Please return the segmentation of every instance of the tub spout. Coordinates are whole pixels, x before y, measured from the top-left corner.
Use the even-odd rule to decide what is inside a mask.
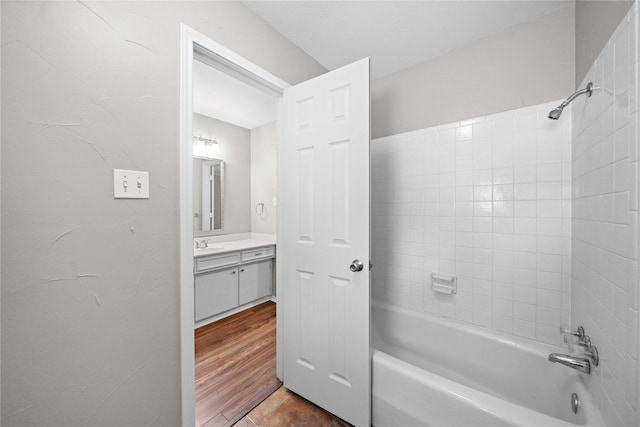
[[[587,374],[590,374],[591,369],[591,365],[589,359],[585,358],[576,357],[564,354],[556,353],[552,353],[548,355],[548,360],[555,363],[559,363]]]

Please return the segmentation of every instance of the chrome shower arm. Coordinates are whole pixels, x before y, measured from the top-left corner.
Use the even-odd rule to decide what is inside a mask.
[[[585,88],[577,91],[564,101],[555,109],[550,112],[548,117],[551,119],[556,120],[560,117],[564,108],[570,104],[575,98],[583,94],[587,94],[588,97],[590,97],[595,89],[598,89],[590,81]]]
[[[577,91],[564,101],[563,101],[561,105],[562,107],[563,108],[570,104],[575,98],[581,95],[586,93],[588,97],[590,97],[595,89],[593,83],[589,82],[587,86],[583,89],[581,89]]]

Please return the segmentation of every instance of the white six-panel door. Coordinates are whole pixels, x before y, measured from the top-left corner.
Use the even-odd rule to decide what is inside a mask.
[[[370,387],[371,381],[369,331],[369,251],[369,149],[370,139],[369,62],[368,58],[285,90],[283,102],[283,143],[280,150],[284,194],[278,196],[282,204],[283,240],[277,243],[281,246],[283,291],[277,302],[283,305],[284,383],[286,387],[356,426],[370,426]],[[353,273],[350,268],[353,260],[360,260],[365,268]]]

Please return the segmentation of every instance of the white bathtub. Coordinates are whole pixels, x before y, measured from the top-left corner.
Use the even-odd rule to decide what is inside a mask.
[[[372,309],[373,369],[373,426],[378,427],[418,426],[451,427],[486,426],[490,427],[511,426],[535,427],[586,426],[601,427],[605,425],[581,377],[586,375],[564,366],[548,362],[547,357],[550,352],[565,352],[561,348],[534,342],[446,320],[439,317],[417,313],[374,301]],[[578,394],[580,405],[577,415],[572,412],[570,401],[572,392]]]

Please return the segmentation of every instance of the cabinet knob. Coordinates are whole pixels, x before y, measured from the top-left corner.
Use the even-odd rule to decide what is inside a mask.
[[[240,272],[244,272],[246,270],[242,269],[241,268]]]
[[[230,274],[235,275],[236,273],[236,271],[234,270],[230,272],[232,273]]]

